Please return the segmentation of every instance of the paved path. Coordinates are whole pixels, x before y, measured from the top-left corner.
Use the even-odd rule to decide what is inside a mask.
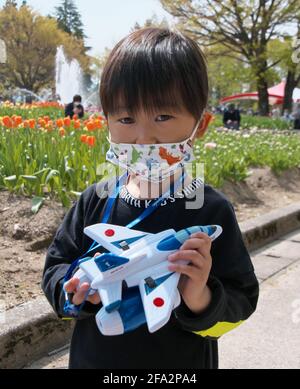
[[[283,240],[267,246],[252,256],[257,275],[261,282],[260,300],[256,312],[241,326],[225,336],[219,341],[220,357],[220,368],[261,368],[265,369],[280,368],[300,368],[300,231],[289,235]]]
[[[252,258],[260,284],[260,298],[256,312],[241,326],[226,335],[219,340],[220,362],[220,368],[228,369],[253,368],[300,368],[300,229],[251,254]],[[66,349],[44,358],[31,365],[29,369],[67,368],[68,362],[68,346]]]

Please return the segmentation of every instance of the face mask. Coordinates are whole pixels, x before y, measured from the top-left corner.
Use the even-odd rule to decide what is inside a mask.
[[[197,131],[202,118],[202,116],[194,128],[190,137],[183,141],[178,143],[156,144],[135,144],[115,143],[108,139],[110,143],[110,148],[106,156],[107,161],[127,169],[136,175],[141,179],[153,182],[159,182],[164,180],[170,176],[179,166],[191,162],[195,159],[193,151],[192,141]]]

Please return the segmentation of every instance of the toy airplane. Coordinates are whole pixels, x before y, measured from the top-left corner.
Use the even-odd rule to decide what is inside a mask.
[[[96,316],[96,321],[100,332],[104,335],[118,335],[131,330],[146,321],[148,326],[149,332],[154,333],[169,321],[173,309],[180,305],[180,296],[177,286],[181,274],[168,270],[169,265],[168,256],[178,250],[191,234],[198,232],[205,232],[213,241],[222,233],[222,229],[219,225],[203,226],[194,226],[178,231],[171,229],[155,234],[129,229],[125,227],[101,223],[84,228],[84,233],[110,251],[93,258],[89,257],[82,259],[79,263],[79,269],[74,276],[80,279],[79,287],[84,281],[91,284],[91,295],[98,290],[103,306]],[[122,287],[124,281],[128,288],[139,286],[139,296],[133,295],[122,296]],[[184,264],[189,261],[177,261]]]

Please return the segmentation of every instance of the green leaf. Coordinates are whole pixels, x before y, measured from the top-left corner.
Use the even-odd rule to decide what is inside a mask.
[[[54,177],[58,175],[59,175],[59,171],[55,170],[51,170],[48,175],[46,179],[46,184]]]
[[[37,214],[42,205],[44,201],[44,198],[40,197],[34,197],[32,200],[32,207],[31,209],[34,214]]]
[[[65,170],[68,175],[72,178],[75,174],[75,169],[71,168],[72,167],[67,167],[66,170]]]
[[[46,172],[52,169],[48,168],[45,168],[41,170],[35,173],[34,172],[34,176],[38,176],[42,175]]]
[[[66,195],[65,191],[61,191],[60,196],[60,198],[64,207],[69,208],[71,204],[71,202],[67,195]]]
[[[4,180],[5,181],[9,182],[10,183],[15,182],[17,179],[16,175],[12,175],[14,176],[5,177]]]
[[[31,182],[35,182],[39,179],[35,176],[22,175],[21,177],[25,180]]]
[[[70,194],[72,194],[76,196],[78,199],[80,197],[82,193],[81,192],[71,191],[70,190]]]

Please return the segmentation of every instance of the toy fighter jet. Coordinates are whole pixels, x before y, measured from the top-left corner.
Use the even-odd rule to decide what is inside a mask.
[[[154,333],[169,321],[173,309],[180,305],[180,296],[177,286],[181,274],[169,270],[168,256],[178,250],[191,234],[198,232],[205,232],[213,241],[222,233],[222,229],[219,225],[203,226],[193,226],[176,232],[173,228],[154,234],[130,229],[120,226],[101,223],[84,228],[84,233],[110,251],[93,258],[83,258],[79,263],[79,269],[74,276],[80,279],[79,287],[84,281],[91,284],[91,295],[98,290],[103,306],[96,316],[96,321],[100,332],[104,335],[118,335],[137,327],[138,323],[147,322],[149,332]],[[141,305],[136,296],[132,296],[122,303],[122,287],[124,281],[128,288],[139,286]],[[177,262],[183,264],[187,264],[189,260]],[[137,306],[143,307],[143,313]],[[137,318],[132,317],[133,313]]]

